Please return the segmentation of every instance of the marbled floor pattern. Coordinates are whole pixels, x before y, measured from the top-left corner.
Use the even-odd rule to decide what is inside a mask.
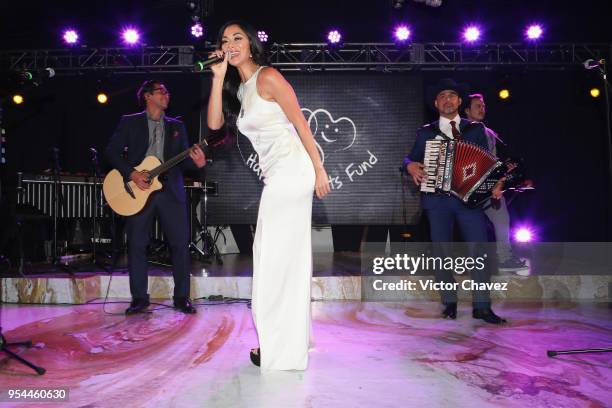
[[[504,407],[612,407],[612,353],[548,357],[545,350],[612,346],[612,310],[604,304],[497,304],[496,311],[510,320],[506,327],[494,327],[471,318],[469,305],[461,306],[458,321],[437,319],[440,308],[436,302],[416,301],[402,304],[349,301],[313,302],[313,341],[308,371],[302,372],[262,372],[248,361],[248,350],[257,343],[250,312],[245,304],[200,306],[198,315],[187,316],[169,309],[157,310],[150,314],[129,317],[105,314],[100,305],[72,306],[35,306],[1,305],[1,323],[9,342],[30,338],[38,347],[19,351],[21,355],[46,368],[48,373],[40,378],[24,367],[0,355],[0,389],[26,386],[69,387],[71,401],[60,404],[41,404],[37,406],[96,407]],[[33,403],[0,403],[0,406],[34,407]],[[107,311],[122,311],[126,305],[107,305]]]

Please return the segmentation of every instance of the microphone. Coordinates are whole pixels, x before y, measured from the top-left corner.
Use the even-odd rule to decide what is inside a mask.
[[[207,67],[223,61],[225,57],[221,57],[215,56],[207,60],[197,62],[194,67],[195,71],[200,72],[204,70]],[[238,53],[231,53],[230,57],[231,56],[235,55]]]
[[[97,155],[97,151],[94,147],[90,147],[89,150],[93,155]]]
[[[589,70],[600,67],[600,66],[605,64],[605,60],[603,59],[598,60],[590,59],[586,59],[588,60],[584,61],[583,65],[585,69]]]

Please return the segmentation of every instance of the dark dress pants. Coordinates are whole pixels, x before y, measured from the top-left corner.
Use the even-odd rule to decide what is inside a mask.
[[[174,298],[188,298],[190,291],[190,263],[188,247],[188,224],[186,203],[178,201],[173,193],[167,190],[162,190],[151,195],[148,203],[140,213],[127,217],[126,226],[128,241],[128,255],[131,295],[134,300],[148,298],[148,268],[146,250],[149,241],[152,224],[155,216],[159,219],[163,231],[170,245],[173,265],[174,291]]]
[[[451,251],[455,221],[465,242],[466,253],[462,253],[461,256],[479,257],[486,253],[485,248],[487,240],[486,221],[484,212],[480,209],[472,209],[468,207],[455,197],[438,195],[432,201],[432,208],[426,209],[430,225],[431,239],[433,243],[433,256],[445,258],[452,255]],[[472,290],[473,308],[490,308],[490,294],[488,290]],[[490,258],[487,254],[485,261],[485,266],[481,271],[475,268],[470,271],[471,279],[477,283],[490,283],[490,266],[488,260]],[[435,268],[435,274],[436,282],[445,282],[454,283],[453,270]],[[441,296],[443,304],[457,303],[457,292],[453,290],[441,290]]]

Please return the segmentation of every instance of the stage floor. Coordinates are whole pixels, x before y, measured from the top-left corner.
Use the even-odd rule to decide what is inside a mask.
[[[429,301],[413,301],[400,304],[351,301],[313,302],[313,341],[308,371],[300,372],[263,372],[251,364],[248,357],[249,348],[257,345],[249,307],[245,303],[198,306],[198,315],[187,316],[166,307],[147,314],[127,317],[121,314],[126,304],[107,304],[105,312],[100,304],[76,306],[1,305],[0,320],[8,341],[31,339],[37,347],[18,351],[20,355],[48,369],[42,378],[14,361],[0,356],[0,390],[15,387],[68,387],[70,401],[60,405],[71,407],[366,407],[422,406],[427,407],[482,407],[505,406],[528,407],[605,407],[612,401],[612,353],[547,357],[546,350],[612,346],[612,311],[606,303],[593,304],[559,303],[497,304],[495,310],[510,321],[506,326],[497,327],[472,319],[468,302],[461,305],[458,321],[438,319],[439,303]],[[1,406],[36,406],[31,404],[4,402]]]

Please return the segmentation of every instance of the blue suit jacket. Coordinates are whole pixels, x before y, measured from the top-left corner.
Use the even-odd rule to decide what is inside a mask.
[[[423,163],[426,140],[435,139],[437,135],[442,134],[439,128],[439,121],[435,121],[422,127],[417,130],[417,136],[411,152],[405,158],[403,164],[404,171],[409,163],[414,161]],[[479,122],[471,121],[461,118],[459,125],[459,131],[461,132],[463,140],[469,142],[476,144],[486,150],[488,150],[487,138],[484,124]],[[445,194],[430,193],[426,194],[422,194],[422,208],[427,209],[439,208],[445,206],[445,202],[450,199],[457,199]]]
[[[105,157],[108,163],[122,174],[124,178],[129,181],[129,177],[135,166],[139,165],[145,157],[149,144],[149,133],[146,112],[127,115],[122,117],[105,151]],[[164,157],[165,161],[180,153],[188,148],[188,138],[184,124],[180,120],[164,116]],[[168,171],[166,179],[163,183],[165,189],[169,189],[180,202],[185,202],[186,198],[182,170],[198,168],[188,156],[183,162]]]

